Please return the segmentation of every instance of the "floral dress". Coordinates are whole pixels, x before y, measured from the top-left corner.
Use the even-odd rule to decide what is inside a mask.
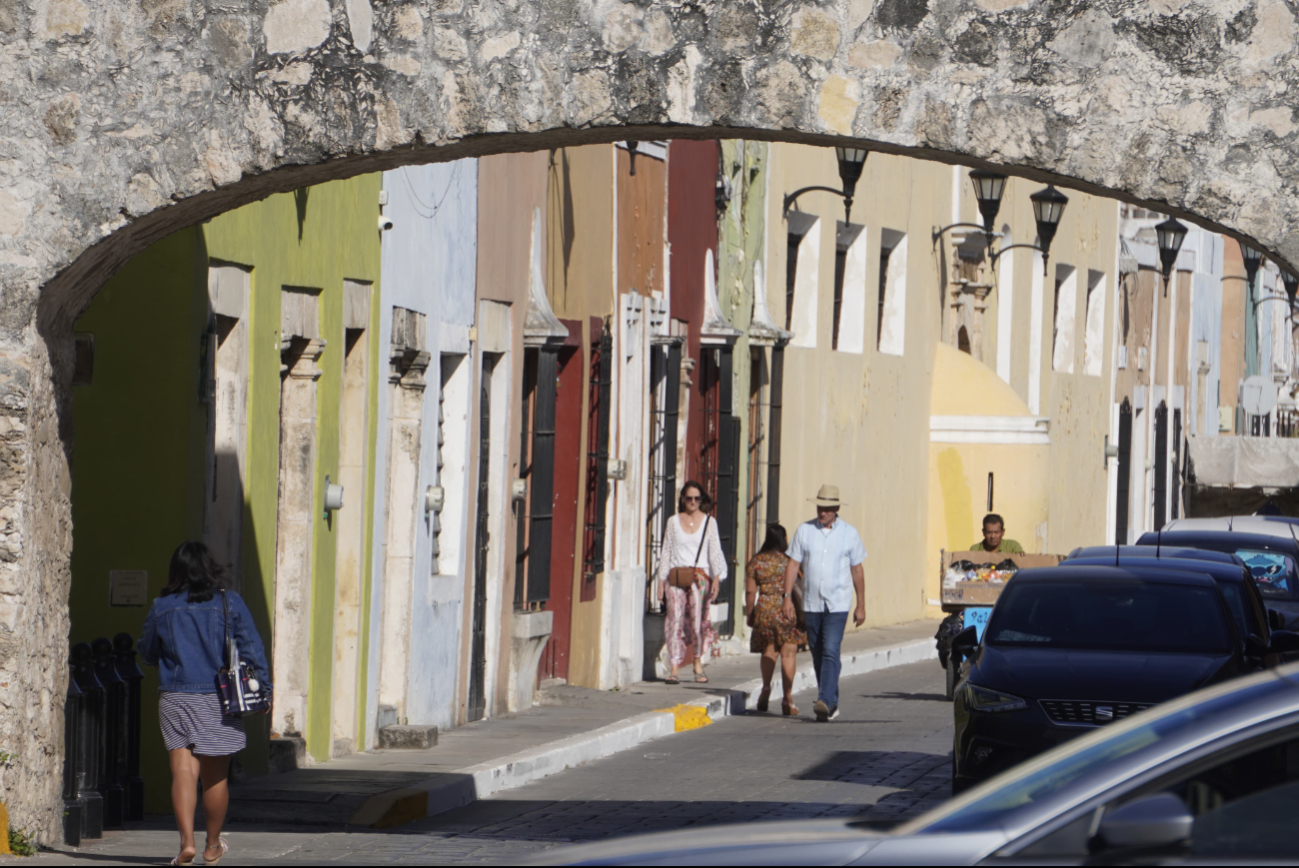
[[[799,646],[807,642],[805,631],[799,630],[794,620],[786,618],[782,612],[784,585],[784,577],[787,559],[782,552],[772,551],[756,555],[747,565],[747,576],[757,584],[759,595],[755,605],[754,623],[750,644],[750,651],[760,653],[773,644],[777,650],[790,643]]]
[[[693,649],[693,656],[707,662],[718,639],[708,612],[709,575],[721,582],[728,573],[715,520],[709,520],[691,535],[681,528],[678,515],[673,515],[668,520],[655,578],[661,588],[666,587],[667,610],[665,623],[666,643],[671,663],[677,667],[686,661],[689,649]],[[697,580],[688,590],[665,585],[672,568],[696,566]]]

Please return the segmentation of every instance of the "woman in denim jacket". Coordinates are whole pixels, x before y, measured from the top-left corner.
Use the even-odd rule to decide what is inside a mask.
[[[228,773],[231,756],[247,744],[241,718],[223,715],[217,688],[218,671],[226,665],[224,597],[229,613],[229,627],[243,660],[251,664],[264,684],[270,685],[264,648],[245,603],[237,593],[225,590],[227,575],[202,542],[185,542],[176,549],[171,560],[167,582],[146,618],[138,648],[143,661],[160,669],[160,724],[173,775],[172,800],[181,841],[181,852],[170,864],[191,866],[197,851],[194,832],[197,787],[200,781],[207,832],[204,860],[208,866],[218,863],[229,847],[220,834],[228,805]]]

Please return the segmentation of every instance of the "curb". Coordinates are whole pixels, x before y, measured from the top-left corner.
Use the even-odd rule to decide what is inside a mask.
[[[755,707],[762,680],[757,678],[682,705],[640,714],[606,726],[454,772],[456,780],[446,783],[446,775],[414,787],[427,792],[427,818],[571,768],[684,731],[700,728]],[[935,658],[937,654],[932,639],[919,639],[888,647],[871,649],[843,656],[841,676],[848,677]],[[798,692],[816,684],[810,661],[797,669],[794,690]],[[392,793],[381,793],[371,798],[352,820],[375,817],[378,799],[392,805]],[[404,805],[410,805],[409,789],[402,790]],[[396,823],[419,819],[408,814]],[[394,818],[386,816],[389,826]]]

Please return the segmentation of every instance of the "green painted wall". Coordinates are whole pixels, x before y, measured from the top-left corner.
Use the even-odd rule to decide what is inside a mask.
[[[751,439],[748,406],[751,383],[750,343],[748,333],[752,315],[754,292],[754,265],[762,260],[764,248],[768,145],[764,142],[725,139],[721,144],[723,167],[731,184],[731,201],[719,222],[718,291],[722,309],[734,327],[744,333],[736,341],[733,357],[733,413],[740,418],[741,452],[737,466],[739,518],[736,540],[737,565],[740,574],[732,585],[735,607],[743,607],[743,575],[749,532],[747,516],[750,497],[748,444]],[[760,527],[765,527],[766,503],[761,506]],[[761,469],[763,490],[766,484],[765,465]],[[764,442],[762,456],[766,455]]]
[[[98,296],[75,329],[95,335],[95,360],[93,384],[74,388],[72,403],[75,424],[72,497],[74,532],[70,605],[72,643],[125,631],[138,638],[148,609],[109,606],[110,570],[148,570],[150,600],[164,586],[171,553],[181,541],[201,535],[206,408],[197,402],[200,338],[206,318],[206,255],[200,230],[185,230],[161,241],[121,270]],[[168,810],[169,767],[157,720],[157,671],[143,666],[146,676],[143,689],[141,759],[148,811]]]
[[[74,389],[72,642],[127,631],[138,637],[147,608],[113,608],[108,605],[108,573],[115,569],[147,569],[151,599],[162,588],[171,552],[184,539],[201,537],[208,407],[198,401],[201,338],[207,324],[207,266],[210,259],[250,266],[248,462],[243,554],[244,592],[270,654],[278,487],[280,288],[290,286],[319,288],[321,335],[328,343],[319,361],[316,498],[321,499],[325,474],[337,477],[344,336],[342,321],[343,279],[371,282],[369,456],[366,492],[347,492],[348,505],[359,503],[367,515],[362,624],[368,624],[380,349],[378,340],[380,239],[376,225],[381,177],[375,174],[268,198],[162,240],[132,261],[110,281],[77,323],[77,331],[95,335],[94,382]],[[332,740],[330,697],[332,684],[335,535],[320,513],[314,534],[309,703],[306,737],[313,757],[327,759]],[[169,810],[167,762],[157,725],[156,672],[147,668],[143,709],[142,765],[148,811]],[[266,772],[267,717],[249,721],[249,748],[240,758],[247,773]],[[363,633],[359,714],[363,717],[368,636]]]
[[[338,476],[344,334],[342,320],[343,280],[372,282],[372,320],[377,311],[381,245],[377,227],[381,175],[373,174],[271,197],[216,218],[205,228],[210,258],[253,266],[250,320],[250,407],[247,445],[249,518],[244,531],[259,541],[255,549],[245,545],[244,575],[274,575],[279,449],[280,290],[284,285],[319,289],[320,328],[327,345],[317,364],[323,372],[317,384],[316,500],[322,500],[325,475]],[[317,760],[328,760],[332,738],[331,715],[335,533],[320,511],[316,522],[313,561],[311,659],[306,736],[309,750]],[[377,412],[378,331],[371,327],[371,465]],[[273,586],[262,580],[266,609],[273,609]],[[363,599],[369,599],[369,559]]]

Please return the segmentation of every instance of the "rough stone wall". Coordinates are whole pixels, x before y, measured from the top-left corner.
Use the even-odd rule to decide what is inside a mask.
[[[65,678],[61,651],[48,661],[32,650],[63,642],[68,538],[65,438],[56,437],[56,402],[67,380],[69,324],[117,266],[142,247],[173,230],[278,190],[406,163],[626,137],[727,136],[831,143],[836,135],[869,140],[873,147],[977,164],[987,160],[1039,178],[1056,175],[1248,236],[1287,260],[1299,262],[1299,166],[1290,92],[1299,81],[1295,14],[1284,0],[851,0],[776,3],[772,0],[480,0],[398,0],[373,8],[363,0],[281,0],[222,5],[201,0],[0,0],[0,353],[15,375],[3,379],[4,406],[28,427],[0,432],[0,511],[12,546],[0,553],[11,574],[4,591],[12,640],[30,653],[3,696],[0,731],[58,733],[56,708]],[[53,809],[34,791],[13,793],[15,815],[54,835]],[[57,765],[30,752],[23,778],[53,794]]]

